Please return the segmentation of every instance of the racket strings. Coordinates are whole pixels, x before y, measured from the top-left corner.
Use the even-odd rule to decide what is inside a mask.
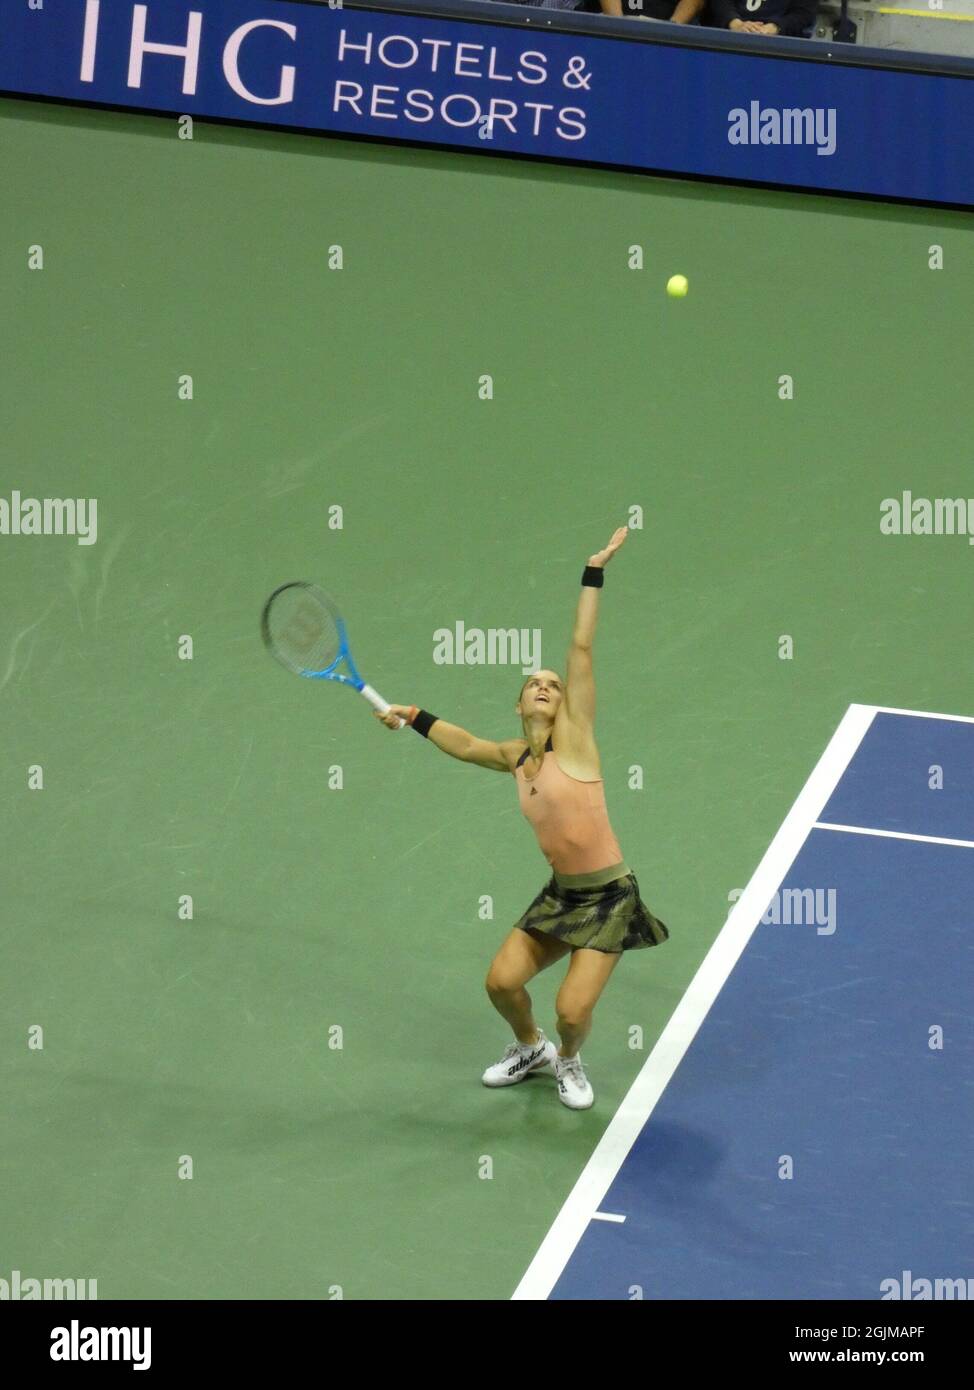
[[[306,587],[296,585],[284,589],[275,596],[267,614],[267,633],[275,655],[295,671],[322,672],[334,664],[341,652],[341,634],[333,615]]]

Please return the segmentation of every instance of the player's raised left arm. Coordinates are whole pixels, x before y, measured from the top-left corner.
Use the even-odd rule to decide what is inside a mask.
[[[577,606],[575,624],[567,658],[567,681],[565,699],[565,711],[572,724],[590,733],[594,725],[595,709],[595,688],[592,655],[599,603],[599,587],[583,585]],[[623,544],[628,534],[628,528],[622,527],[615,531],[607,547],[588,559],[587,568],[602,569]]]

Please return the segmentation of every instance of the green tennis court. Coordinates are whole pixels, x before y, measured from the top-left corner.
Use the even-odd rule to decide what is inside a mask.
[[[97,543],[61,536],[0,535],[5,969],[0,984],[5,1111],[0,1212],[7,1269],[96,1280],[99,1298],[507,1299],[845,709],[856,701],[924,710],[970,711],[971,549],[965,536],[882,536],[883,499],[971,497],[972,402],[966,378],[974,272],[969,218],[957,214],[412,150],[205,124],[186,142],[168,120],[5,99],[0,107],[3,495],[97,498]],[[590,1112],[569,1113],[542,1079],[498,1094],[479,1082],[508,1039],[482,988],[491,955],[548,875],[509,780],[451,760],[408,732],[390,736],[349,691],[288,678],[261,650],[257,622],[264,597],[287,578],[318,580],[340,599],[361,673],[391,702],[416,703],[489,739],[516,736],[521,665],[434,661],[438,628],[541,629],[540,664],[562,670],[582,564],[635,509],[644,519],[607,575],[596,647],[599,743],[613,828],[671,942],[621,963],[584,1051],[598,1099]],[[531,986],[540,1022],[549,1029],[558,967]],[[689,277],[685,301],[663,293],[672,273]]]

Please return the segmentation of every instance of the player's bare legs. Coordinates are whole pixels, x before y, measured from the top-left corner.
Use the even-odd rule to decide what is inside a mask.
[[[524,1045],[538,1040],[539,1032],[534,1020],[530,997],[524,986],[527,981],[573,949],[565,943],[515,928],[504,941],[491,964],[485,983],[488,994],[494,1006],[511,1026],[518,1041]]]
[[[558,1055],[565,1058],[575,1057],[591,1028],[593,1010],[611,974],[621,957],[621,952],[612,954],[588,948],[576,948],[573,953],[569,968],[556,999],[557,1027],[562,1044]]]

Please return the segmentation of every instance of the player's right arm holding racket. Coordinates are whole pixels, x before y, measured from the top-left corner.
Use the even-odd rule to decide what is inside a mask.
[[[500,743],[481,739],[459,726],[453,725],[438,717],[433,716],[434,721],[426,729],[426,736],[431,743],[458,760],[500,772],[509,773],[513,771],[513,760],[523,747],[523,740],[512,739]],[[400,718],[411,724],[425,713],[413,706],[390,705],[387,713],[373,712],[374,716],[391,729],[395,729]]]

